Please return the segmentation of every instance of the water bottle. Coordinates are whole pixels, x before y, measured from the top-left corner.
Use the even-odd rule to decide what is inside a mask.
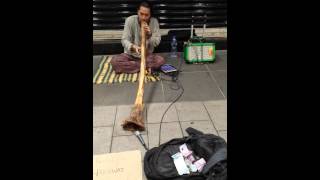
[[[172,58],[176,58],[177,56],[177,41],[175,36],[173,36],[171,43],[171,56]]]

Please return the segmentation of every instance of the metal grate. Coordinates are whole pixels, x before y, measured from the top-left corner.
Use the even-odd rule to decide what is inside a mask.
[[[193,23],[195,27],[202,27],[204,22],[206,23],[206,27],[210,28],[213,27],[226,27],[227,15],[227,0],[149,0],[153,6],[153,16],[159,20],[161,30],[162,29],[185,28],[189,28],[193,19]],[[123,29],[125,18],[131,15],[137,14],[136,9],[141,0],[93,0],[93,30]]]

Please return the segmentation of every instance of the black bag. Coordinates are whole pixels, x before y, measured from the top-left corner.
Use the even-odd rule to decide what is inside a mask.
[[[193,128],[189,127],[186,130],[189,135],[188,137],[180,138],[173,139],[163,144],[158,147],[155,147],[146,152],[144,159],[144,170],[146,177],[150,180],[227,180],[227,144],[224,139],[218,136],[211,134],[205,134]],[[180,176],[177,171],[171,156],[179,151],[179,146],[186,143],[188,149],[192,150],[195,155],[201,158],[205,158],[206,164],[201,172],[185,175]]]

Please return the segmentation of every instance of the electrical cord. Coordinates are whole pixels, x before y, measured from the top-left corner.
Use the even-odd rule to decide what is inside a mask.
[[[160,146],[161,138],[161,132],[162,122],[165,115],[170,108],[174,103],[178,101],[183,94],[184,93],[184,89],[180,81],[179,80],[179,76],[181,68],[182,63],[182,58],[180,58],[180,57],[178,53],[179,66],[176,73],[174,73],[171,75],[172,79],[172,82],[175,82],[177,84],[178,88],[176,89],[174,89],[170,87],[170,88],[174,90],[178,90],[181,89],[181,91],[179,95],[172,101],[163,114],[160,122],[159,133],[159,137],[158,146]],[[180,60],[180,59],[181,59],[181,62]]]

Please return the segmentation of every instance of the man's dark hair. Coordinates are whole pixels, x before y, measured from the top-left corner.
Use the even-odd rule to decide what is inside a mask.
[[[142,2],[138,5],[137,10],[139,10],[141,6],[147,8],[151,9],[150,10],[151,15],[152,13],[152,6],[150,2],[144,1]]]

